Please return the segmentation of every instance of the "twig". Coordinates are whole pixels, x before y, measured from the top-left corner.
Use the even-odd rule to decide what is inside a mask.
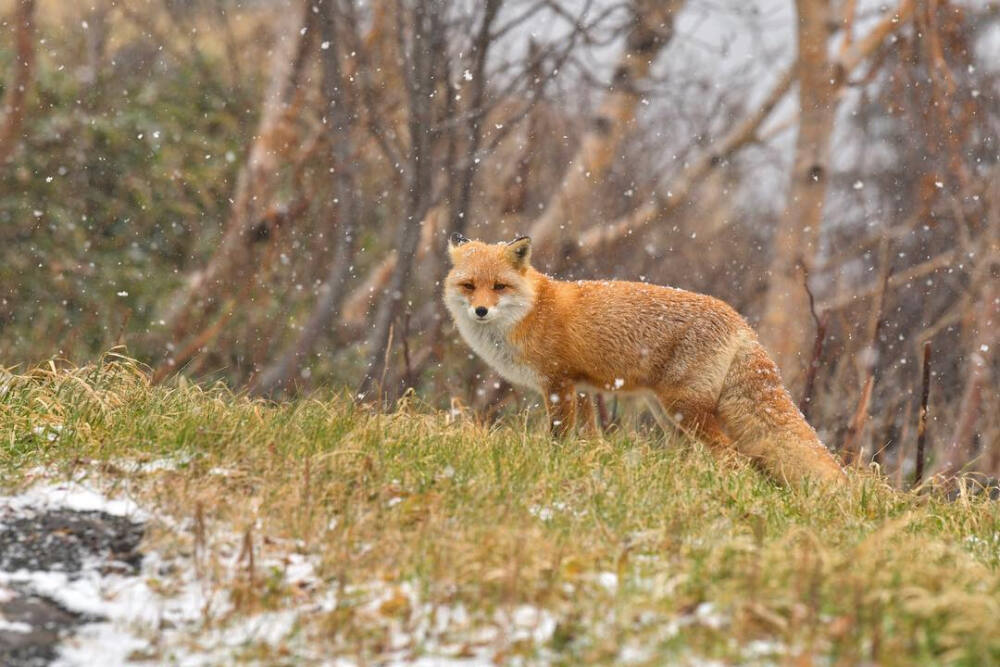
[[[151,384],[156,385],[161,382],[176,369],[180,367],[220,333],[236,310],[233,306],[232,299],[214,323],[206,328],[196,336],[176,354],[162,362],[155,370],[150,380]]]
[[[922,480],[925,467],[925,456],[927,409],[929,394],[930,367],[932,346],[929,340],[924,343],[923,352],[922,378],[920,411],[918,416],[917,435],[916,466],[914,478],[914,485],[919,485]]]
[[[388,331],[388,336],[385,348],[382,372],[380,378],[378,392],[380,402],[384,394],[385,381],[389,366],[394,334],[394,324],[390,323]]]
[[[312,500],[311,465],[312,457],[306,456],[303,467],[303,482],[302,505],[305,510],[307,517],[312,517]]]
[[[883,245],[881,254],[882,278],[882,287],[878,294],[878,305],[875,313],[868,346],[869,353],[864,364],[864,374],[865,380],[859,402],[850,424],[841,451],[846,464],[860,462],[863,447],[861,443],[861,438],[868,415],[868,409],[875,380],[875,351],[878,345],[879,333],[884,322],[884,311],[885,297],[891,273],[891,267],[888,260],[889,245],[887,240]]]
[[[240,556],[240,560],[246,559],[249,584],[252,590],[255,586],[255,565],[253,541],[252,529],[252,523],[245,531],[242,548]]]
[[[874,375],[869,375],[861,393],[858,404],[850,423],[847,434],[841,449],[841,455],[846,465],[856,464],[860,459],[860,437],[867,420],[868,408],[874,384]]]
[[[195,507],[194,528],[194,561],[197,575],[200,577],[202,568],[203,559],[206,552],[206,536],[204,510],[204,505],[201,501],[197,501]]]
[[[898,436],[898,451],[896,457],[896,467],[894,473],[894,483],[896,488],[902,489],[904,486],[904,467],[908,454],[908,445],[911,426],[911,419],[913,408],[912,401],[903,401],[905,408],[902,418],[902,428]]]
[[[881,473],[885,476],[885,453],[893,443],[898,442],[897,434],[895,430],[894,417],[895,411],[885,410],[883,416],[882,427],[880,430],[881,436],[876,443],[877,446],[872,455],[872,461],[877,464]]]
[[[404,364],[403,384],[405,388],[413,386],[414,382],[413,373],[413,369],[409,345],[410,324],[412,312],[407,308],[403,316],[403,331],[401,339]]]
[[[125,333],[133,312],[131,308],[126,308],[122,316],[122,319],[118,333],[116,337],[116,345],[125,345]]]
[[[802,397],[799,406],[800,411],[808,420],[817,372],[824,345],[827,325],[827,317],[825,313],[820,317],[815,307],[815,298],[809,286],[809,271],[802,263],[804,273],[803,284],[809,298],[810,311],[816,326],[816,334],[809,364],[807,368]]]
[[[600,430],[605,432],[611,425],[611,417],[608,412],[606,402],[602,393],[598,392],[595,396],[595,400],[598,414]]]
[[[888,281],[887,287],[894,288],[902,286],[912,281],[941,269],[951,267],[958,256],[958,252],[954,249],[949,249],[930,259],[912,266],[903,271],[895,272]],[[855,304],[861,303],[865,299],[878,293],[882,284],[874,283],[861,287],[855,288],[846,293],[830,299],[819,304],[824,311],[837,310]]]

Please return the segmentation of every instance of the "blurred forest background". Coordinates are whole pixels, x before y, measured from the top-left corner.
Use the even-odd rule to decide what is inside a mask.
[[[1000,2],[982,0],[177,0],[4,0],[0,41],[0,366],[17,369],[52,358],[83,364],[120,345],[150,366],[157,383],[181,375],[275,398],[329,387],[394,400],[412,388],[423,402],[442,407],[468,406],[485,420],[536,400],[501,383],[459,340],[439,301],[449,233],[494,241],[530,233],[537,267],[561,277],[643,280],[708,293],[729,301],[757,327],[820,436],[850,462],[876,462],[901,486],[914,476],[919,445],[927,447],[928,471],[1000,473],[1000,404],[997,354],[1000,298]],[[599,405],[606,426],[622,416],[621,405],[607,396]],[[929,392],[926,434],[919,428],[923,388]]]

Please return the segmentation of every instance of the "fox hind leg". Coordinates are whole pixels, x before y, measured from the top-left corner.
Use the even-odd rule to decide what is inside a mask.
[[[716,459],[728,459],[735,450],[734,443],[724,430],[711,402],[687,398],[679,398],[668,392],[657,392],[660,403],[673,423],[688,435],[704,443]]]

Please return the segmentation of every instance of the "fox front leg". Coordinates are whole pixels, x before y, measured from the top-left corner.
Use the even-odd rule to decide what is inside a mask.
[[[544,393],[545,404],[551,431],[554,436],[561,439],[570,433],[575,424],[576,416],[576,395],[572,383],[556,382],[548,385]]]
[[[588,393],[574,392],[577,399],[576,416],[576,421],[582,435],[589,437],[596,437],[600,435],[601,430],[599,426],[596,412],[594,406],[594,397]]]

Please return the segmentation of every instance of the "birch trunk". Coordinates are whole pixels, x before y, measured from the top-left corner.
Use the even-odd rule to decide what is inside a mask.
[[[803,374],[805,353],[812,338],[811,321],[806,315],[809,311],[808,296],[803,284],[802,263],[809,270],[816,253],[829,174],[830,141],[835,117],[835,73],[827,54],[830,22],[833,17],[830,0],[797,0],[798,26],[798,65],[800,121],[790,186],[785,207],[775,232],[768,288],[760,330],[761,339],[778,365],[787,384],[796,385]]]
[[[860,39],[853,41],[847,38],[838,60],[832,62],[828,55],[829,30],[834,17],[830,0],[796,0],[799,21],[798,40],[799,126],[791,181],[785,207],[777,226],[773,243],[774,253],[769,270],[769,282],[762,319],[759,328],[762,341],[778,365],[787,384],[797,389],[802,377],[813,332],[808,313],[808,298],[800,265],[807,270],[813,268],[820,235],[829,174],[830,141],[834,126],[838,90],[848,75],[913,13],[913,0],[903,0]]]

